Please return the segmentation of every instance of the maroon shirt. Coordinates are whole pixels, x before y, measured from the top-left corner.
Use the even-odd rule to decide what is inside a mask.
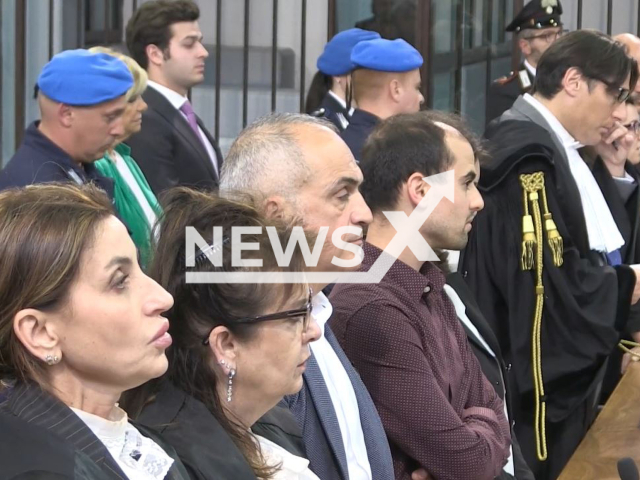
[[[419,273],[397,259],[380,284],[337,284],[330,297],[335,312],[329,322],[335,335],[367,387],[376,405],[389,440],[393,457],[396,479],[409,480],[413,471],[422,466],[437,480],[490,480],[499,475],[509,456],[510,433],[502,402],[482,372],[477,359],[468,345],[466,334],[456,315],[454,307],[444,290],[445,277],[439,269],[427,261]],[[380,249],[365,242],[364,248],[365,256],[361,269],[367,271],[382,253]]]

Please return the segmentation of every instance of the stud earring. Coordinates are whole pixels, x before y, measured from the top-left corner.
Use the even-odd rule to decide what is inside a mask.
[[[45,358],[45,362],[50,366],[52,366],[58,363],[59,361],[59,357],[57,356],[47,355]]]

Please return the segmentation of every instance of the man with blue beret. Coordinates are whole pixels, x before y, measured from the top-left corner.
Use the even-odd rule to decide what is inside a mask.
[[[71,182],[82,184],[92,181],[102,188],[112,197],[113,191],[113,181],[100,175],[92,162],[100,159],[117,138],[125,134],[122,116],[126,105],[125,94],[133,84],[133,78],[127,66],[120,60],[110,55],[79,49],[64,51],[54,56],[44,67],[37,81],[38,91],[37,98],[42,120],[31,123],[27,129],[20,147],[0,174],[0,190],[12,187],[22,187],[30,184],[52,182]]]
[[[371,132],[380,121],[397,114],[418,112],[424,100],[421,90],[421,79],[419,70],[423,63],[423,58],[415,48],[402,39],[391,40],[383,39],[375,39],[358,43],[352,50],[351,59],[355,69],[351,74],[353,95],[358,108],[353,112],[349,127],[340,134],[348,145],[357,161],[359,161],[363,145]]]
[[[341,131],[345,130],[348,126],[353,109],[350,104],[350,74],[354,67],[351,61],[351,55],[353,48],[360,42],[381,38],[378,33],[357,28],[353,28],[338,33],[325,45],[324,50],[316,62],[322,84],[327,91],[320,105],[320,109],[313,113],[316,116],[323,116],[333,123]]]

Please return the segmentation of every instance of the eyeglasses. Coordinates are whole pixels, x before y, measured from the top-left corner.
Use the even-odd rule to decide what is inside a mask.
[[[301,308],[283,311],[265,315],[248,317],[243,317],[238,319],[234,319],[232,323],[239,324],[252,324],[275,320],[290,319],[298,317],[304,317],[303,324],[303,332],[307,330],[312,310],[313,290],[309,287],[309,296],[308,301],[305,307]],[[215,326],[209,332],[209,334],[203,339],[202,344],[205,345],[209,345],[209,337]]]
[[[560,31],[546,33],[544,34],[530,36],[525,38],[525,40],[529,40],[540,39],[544,41],[548,44],[553,42],[567,33],[568,33],[568,30],[558,30]]]
[[[612,94],[615,99],[615,103],[625,103],[632,93],[628,88],[619,87],[604,79],[596,77],[587,77],[596,80],[602,83],[606,86],[608,91]]]
[[[640,132],[640,123],[637,119],[628,124],[624,125],[628,130],[631,134],[632,133],[637,136]]]

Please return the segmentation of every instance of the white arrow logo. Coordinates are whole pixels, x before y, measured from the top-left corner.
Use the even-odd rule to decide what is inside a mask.
[[[309,283],[313,284],[332,283],[379,283],[405,248],[409,248],[420,261],[434,261],[439,259],[421,234],[419,230],[443,198],[454,201],[454,170],[449,171],[422,178],[430,187],[428,192],[409,216],[400,211],[383,212],[386,217],[396,230],[396,234],[368,272],[186,272],[186,283]]]

